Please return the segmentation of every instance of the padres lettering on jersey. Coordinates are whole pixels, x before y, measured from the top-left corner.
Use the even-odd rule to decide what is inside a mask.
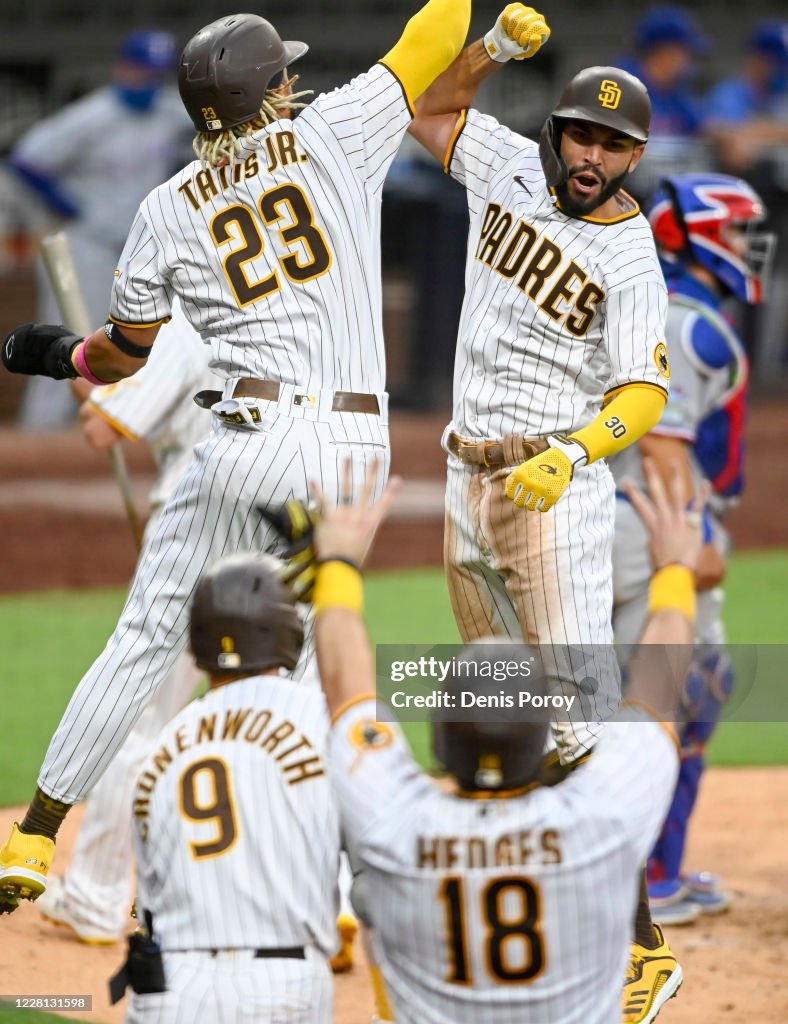
[[[337,810],[324,765],[328,718],[321,692],[275,676],[258,676],[222,686],[186,707],[162,732],[137,781],[133,799],[135,842],[139,865],[139,897],[142,907],[153,912],[157,937],[164,950],[283,947],[315,944],[329,957],[335,947],[336,883],[340,842]]]
[[[586,334],[596,313],[596,308],[605,295],[604,289],[596,282],[588,280],[588,274],[573,260],[565,260],[561,248],[546,237],[539,238],[537,230],[523,219],[516,221],[512,213],[504,210],[497,203],[490,203],[485,214],[475,258],[490,267],[507,279],[517,279],[516,286],[526,294],[553,320],[562,323],[574,336],[581,337]]]
[[[356,703],[334,719],[328,764],[348,834],[367,874],[370,909],[384,973],[400,1024],[510,1024],[515,1020],[560,1021],[564,1024],[606,1024],[619,1019],[621,981],[627,956],[637,876],[670,801],[678,764],[676,746],[663,728],[644,712],[627,711],[634,721],[609,722],[593,756],[562,785],[495,799],[468,799],[445,792],[417,767],[399,731],[383,725],[394,736],[376,743],[374,700]]]
[[[629,382],[661,383],[652,353],[663,339],[667,296],[649,225],[631,198],[624,198],[621,215],[610,222],[571,218],[560,211],[547,187],[536,144],[504,127],[492,118],[471,110],[461,123],[447,158],[447,168],[467,189],[470,219],[465,298],[460,324],[455,369],[452,429],[463,436],[496,438],[515,432],[535,436],[553,432],[568,433],[590,422],[599,411],[606,393]]]

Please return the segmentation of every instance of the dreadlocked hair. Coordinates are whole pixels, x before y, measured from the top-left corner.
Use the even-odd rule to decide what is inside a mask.
[[[313,90],[305,90],[295,93],[290,91],[285,95],[280,87],[266,91],[260,110],[256,116],[248,121],[223,131],[199,132],[194,139],[193,148],[200,162],[205,166],[217,166],[224,162],[234,163],[239,151],[239,141],[281,118],[284,111],[302,109],[307,105],[299,100],[312,94]],[[292,88],[300,77],[296,75],[286,83]]]

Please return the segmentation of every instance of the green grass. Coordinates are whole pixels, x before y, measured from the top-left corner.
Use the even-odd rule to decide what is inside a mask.
[[[27,802],[35,784],[35,775],[73,687],[101,649],[114,626],[123,602],[123,590],[95,590],[0,597],[0,649],[3,661],[0,682],[3,712],[3,741],[0,754],[0,806]],[[367,586],[368,617],[373,638],[377,643],[448,644],[459,641],[442,572],[438,569],[370,573]],[[785,640],[784,594],[788,588],[788,551],[739,554],[734,557],[727,587],[726,618],[732,644],[778,644]],[[711,746],[711,762],[718,764],[780,764],[788,762],[788,725],[782,723],[730,724],[720,727]],[[417,757],[429,764],[429,742],[426,726],[408,725],[407,730]]]

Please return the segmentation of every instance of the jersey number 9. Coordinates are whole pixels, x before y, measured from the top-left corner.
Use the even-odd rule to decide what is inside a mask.
[[[205,842],[190,842],[191,852],[195,859],[218,856],[228,851],[234,844],[238,836],[238,830],[231,788],[231,777],[226,764],[218,758],[207,758],[191,764],[184,772],[180,781],[180,811],[185,818],[200,823],[215,822],[215,837]]]
[[[481,893],[481,917],[486,928],[485,949],[485,963],[488,974],[495,982],[514,983],[530,983],[541,973],[545,965],[544,941],[539,928],[541,911],[539,889],[531,880],[518,876],[508,876],[491,880]],[[473,979],[468,949],[464,879],[460,877],[446,877],[441,887],[440,897],[443,901],[446,915],[450,968],[447,981],[454,984],[473,985]]]
[[[258,202],[258,214],[266,226],[277,225],[284,220],[290,220],[284,227],[277,227],[283,245],[292,251],[277,260],[289,281],[297,284],[310,281],[328,272],[332,264],[332,256],[322,231],[314,222],[314,214],[305,193],[299,186],[291,183],[278,186],[264,193]],[[250,281],[245,265],[264,254],[265,240],[255,212],[245,204],[235,204],[217,213],[211,221],[210,231],[218,249],[239,239],[243,244],[233,249],[225,256],[222,264],[226,278],[240,307],[245,307],[281,290],[280,274],[275,268],[270,275]]]

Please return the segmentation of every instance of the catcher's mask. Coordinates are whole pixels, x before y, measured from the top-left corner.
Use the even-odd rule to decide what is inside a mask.
[[[436,757],[455,778],[463,791],[510,791],[529,784],[537,778],[544,751],[550,717],[549,711],[538,712],[531,707],[520,707],[516,695],[514,708],[478,707],[460,713],[460,693],[470,691],[479,697],[500,697],[502,691],[512,690],[512,680],[501,682],[482,674],[489,665],[523,661],[523,652],[527,651],[533,658],[531,675],[519,681],[519,687],[541,697],[547,693],[542,666],[536,650],[529,650],[522,645],[490,640],[467,645],[456,657],[459,671],[446,679],[443,690],[455,696],[455,708],[438,708],[433,719],[433,750]]]
[[[190,644],[198,667],[212,673],[250,673],[278,667],[292,670],[296,666],[304,638],[303,625],[288,589],[281,579],[281,563],[270,555],[258,554],[235,554],[219,561],[200,578],[196,588],[191,611]]]
[[[698,263],[712,273],[724,289],[744,302],[757,303],[763,301],[776,245],[776,234],[761,229],[767,212],[760,197],[746,181],[728,175],[704,172],[670,175],[660,181],[653,198],[649,218],[661,257],[667,266],[683,266],[690,262]]]
[[[273,81],[287,67],[307,52],[308,44],[296,41],[284,42],[268,21],[254,14],[238,14],[221,18],[202,28],[186,45],[181,55],[178,74],[179,94],[198,132],[225,130],[250,120],[258,115],[267,89],[275,86]]]
[[[608,66],[593,66],[580,71],[565,87],[556,106],[546,121],[540,134],[539,153],[547,184],[554,187],[564,183],[567,177],[567,167],[560,155],[562,120],[582,120],[614,129],[642,143],[647,142],[651,116],[651,103],[646,87],[637,77],[619,68]]]

